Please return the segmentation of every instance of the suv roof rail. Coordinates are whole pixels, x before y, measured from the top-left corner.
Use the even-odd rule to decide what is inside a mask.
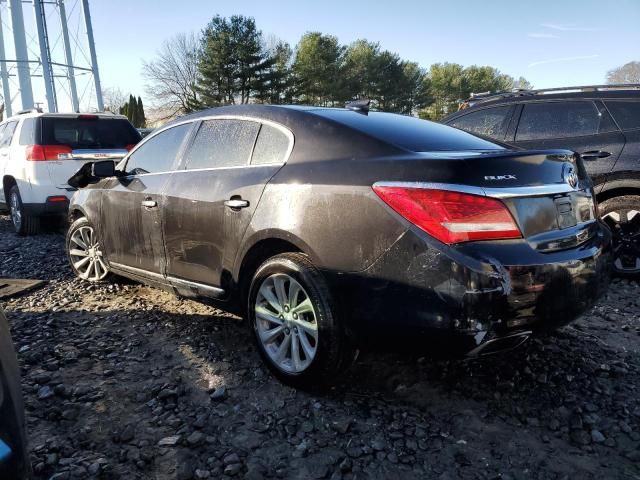
[[[22,115],[30,113],[43,113],[43,112],[42,108],[37,107],[37,108],[26,109],[18,111],[16,114],[18,115]]]
[[[471,93],[469,98],[460,104],[460,110],[472,105],[500,98],[506,98],[515,96],[536,95],[541,95],[566,92],[566,93],[581,92],[611,91],[628,90],[640,90],[640,84],[627,83],[625,84],[589,85],[585,86],[561,87],[542,89],[514,89],[510,91]]]

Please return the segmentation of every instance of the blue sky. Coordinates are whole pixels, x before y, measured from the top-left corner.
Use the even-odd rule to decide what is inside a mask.
[[[294,45],[306,31],[318,31],[335,35],[346,45],[360,37],[379,42],[382,46],[424,66],[443,61],[493,66],[515,77],[524,76],[538,88],[558,86],[603,83],[608,70],[633,60],[640,60],[640,0],[610,0],[606,2],[586,0],[520,2],[516,1],[429,0],[285,1],[246,0],[230,2],[207,0],[90,0],[103,87],[119,87],[125,91],[144,96],[144,81],[140,73],[142,60],[151,59],[162,41],[178,32],[200,31],[214,14],[253,16],[263,33],[276,35]]]

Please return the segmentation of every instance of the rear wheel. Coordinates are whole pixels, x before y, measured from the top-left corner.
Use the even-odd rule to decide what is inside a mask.
[[[32,235],[38,233],[41,225],[40,218],[26,213],[22,201],[18,186],[14,185],[10,190],[9,195],[9,203],[10,213],[15,232],[19,235]]]
[[[248,312],[250,328],[260,354],[275,376],[285,383],[297,386],[319,386],[336,376],[354,357],[354,353],[335,314],[329,289],[323,276],[303,253],[288,253],[276,256],[263,263],[256,273],[251,284],[248,302]]]
[[[602,202],[599,207],[601,216],[611,229],[613,234],[613,268],[616,273],[622,275],[640,275],[640,196],[626,195],[609,199]]]
[[[102,247],[96,231],[89,221],[85,217],[81,217],[72,224],[67,234],[66,243],[67,255],[71,266],[75,274],[83,280],[94,283],[108,280],[111,275],[110,271],[106,263],[103,259]]]

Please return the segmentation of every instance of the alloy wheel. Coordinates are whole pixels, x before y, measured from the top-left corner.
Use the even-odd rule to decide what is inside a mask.
[[[102,257],[102,252],[94,230],[91,226],[85,225],[79,228],[72,233],[69,241],[69,255],[72,263],[80,278],[94,282],[102,280],[108,275],[109,271]]]
[[[10,211],[12,220],[16,230],[20,229],[22,222],[22,214],[20,202],[20,199],[17,192],[13,191],[11,194],[10,203]]]
[[[631,208],[621,209],[609,212],[603,216],[603,220],[607,223],[611,230],[613,235],[613,262],[615,270],[621,273],[635,273],[640,272],[640,211]]]
[[[300,373],[307,369],[315,358],[318,346],[318,324],[316,311],[308,294],[301,284],[289,275],[280,273],[267,277],[262,283],[258,291],[255,303],[255,326],[259,341],[270,359],[280,369],[289,373]]]

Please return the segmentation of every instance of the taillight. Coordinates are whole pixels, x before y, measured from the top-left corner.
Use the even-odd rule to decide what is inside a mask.
[[[373,189],[380,198],[403,217],[443,243],[452,244],[469,241],[522,238],[521,233],[508,209],[500,200],[482,196],[445,190],[373,185]]]
[[[71,158],[72,151],[71,147],[60,145],[29,145],[26,149],[26,159],[29,161],[52,161],[63,160]]]

